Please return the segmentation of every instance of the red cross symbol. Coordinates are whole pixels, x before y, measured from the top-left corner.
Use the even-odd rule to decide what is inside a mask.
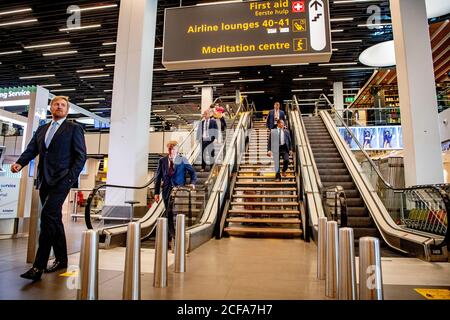
[[[305,10],[304,1],[296,1],[292,2],[292,12],[304,12]]]

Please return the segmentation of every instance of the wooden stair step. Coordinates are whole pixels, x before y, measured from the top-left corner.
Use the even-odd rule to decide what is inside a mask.
[[[254,214],[259,215],[300,215],[300,211],[298,210],[259,210],[239,209],[231,209],[227,212],[230,214],[245,214],[250,215]]]
[[[244,233],[256,233],[273,234],[277,234],[294,235],[299,236],[303,233],[300,229],[294,228],[272,228],[266,227],[268,228],[258,227],[228,227],[224,229],[224,230],[230,234],[230,235]]]
[[[286,195],[274,194],[270,195],[264,194],[266,195],[256,194],[232,194],[233,198],[285,198],[294,199],[298,198],[298,195]]]
[[[227,218],[227,221],[233,223],[265,223],[284,224],[300,224],[301,220],[298,218],[251,218],[237,217],[233,217],[231,218]]]
[[[273,170],[269,171],[253,170],[239,170],[239,174],[245,173],[243,174],[252,173],[257,173],[266,174],[268,173],[275,174],[275,171]],[[295,172],[292,170],[288,170],[285,172],[289,174],[293,174]]]
[[[242,175],[238,175],[237,178],[240,179],[274,179],[275,177],[275,173],[268,173],[274,176],[267,176],[259,175],[261,176],[254,175],[250,176]],[[293,175],[287,175],[284,177],[281,178],[288,179],[292,179],[297,178]]]
[[[274,191],[284,191],[282,192],[291,191],[296,191],[298,190],[294,187],[295,188],[269,188],[259,188],[255,189],[254,187],[237,187],[233,189],[235,190],[233,191],[257,191],[261,192]]]
[[[265,181],[247,181],[249,182],[242,181],[238,181],[237,180],[236,185],[296,185],[296,181],[273,181],[269,182]]]
[[[230,205],[243,206],[297,206],[300,204],[297,202],[239,202],[235,201],[230,203],[232,204]]]

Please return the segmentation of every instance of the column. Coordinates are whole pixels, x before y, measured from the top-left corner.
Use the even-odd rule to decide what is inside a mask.
[[[204,111],[210,108],[210,107],[213,102],[213,87],[201,87],[201,109],[202,115]]]
[[[405,181],[407,186],[440,183],[444,182],[443,173],[443,164],[438,119],[436,90],[432,55],[427,15],[426,11],[425,0],[390,0],[394,36],[398,83],[405,159]]]
[[[343,86],[343,82],[334,82],[333,85],[333,92],[334,102],[334,106],[339,115],[343,116],[344,104]]]
[[[149,126],[151,99],[157,5],[157,0],[121,0],[116,50],[111,120],[107,182],[109,184],[132,186],[144,185],[147,181],[148,174]],[[129,205],[124,203],[131,200],[140,202],[135,208],[135,216],[141,216],[147,207],[146,194],[148,190],[137,190],[108,188],[106,193],[105,208],[102,215],[115,216],[129,216]]]

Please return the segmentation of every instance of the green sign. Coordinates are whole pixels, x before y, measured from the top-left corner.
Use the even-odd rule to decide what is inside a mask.
[[[346,97],[345,100],[346,103],[353,103],[355,101],[355,97]]]
[[[332,53],[329,11],[329,0],[273,0],[271,1],[252,1],[169,8],[165,10],[163,52],[162,64],[169,70],[180,70],[213,67],[224,67],[295,63],[329,62]]]

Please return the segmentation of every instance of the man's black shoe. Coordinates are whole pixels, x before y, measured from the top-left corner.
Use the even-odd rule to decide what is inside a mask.
[[[40,280],[42,275],[43,271],[34,267],[33,267],[26,272],[20,275],[20,277],[31,280],[35,281]]]
[[[54,261],[54,263],[49,267],[44,270],[45,273],[51,273],[61,269],[66,269],[67,267],[67,263],[62,263],[58,261]]]
[[[280,173],[277,173],[275,179],[275,180],[280,182],[281,181],[281,177]]]

